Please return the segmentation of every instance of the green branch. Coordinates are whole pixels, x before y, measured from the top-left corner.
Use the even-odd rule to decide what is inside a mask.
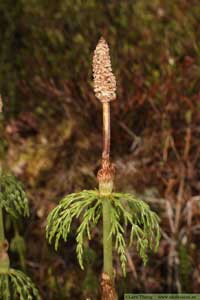
[[[7,272],[1,273],[0,274],[0,299],[7,300],[15,299],[26,300],[40,300],[40,297],[37,289],[31,279],[21,271],[13,269],[9,269]]]

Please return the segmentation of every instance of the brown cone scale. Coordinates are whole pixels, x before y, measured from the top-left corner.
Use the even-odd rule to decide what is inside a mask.
[[[104,38],[100,38],[99,42],[98,43],[94,52],[93,61],[93,67],[94,87],[94,91],[97,98],[102,102],[108,102],[112,101],[116,99],[116,81],[115,77],[112,72],[111,62],[109,52],[109,48]]]

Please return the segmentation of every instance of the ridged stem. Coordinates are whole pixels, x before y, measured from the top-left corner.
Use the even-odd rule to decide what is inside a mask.
[[[103,271],[108,274],[112,282],[113,280],[113,266],[112,259],[113,261],[112,252],[112,236],[110,235],[111,227],[111,222],[110,218],[111,210],[111,202],[109,199],[105,198],[103,200],[103,260],[104,258],[103,267]]]
[[[111,226],[110,216],[111,212],[111,201],[105,197],[103,199],[103,254],[104,260],[103,267],[104,273],[108,274],[111,280],[113,279],[113,274],[112,255],[112,236],[110,236]],[[103,147],[102,158],[109,162],[110,152],[110,103],[108,102],[104,102],[103,105]],[[99,191],[102,193],[105,191]]]
[[[3,215],[2,208],[0,208],[0,244],[3,244],[5,240],[4,226],[3,219]]]
[[[3,211],[1,206],[0,208],[0,272],[7,272],[8,269],[10,264],[9,258],[7,252],[8,248],[8,244],[5,238],[4,226],[3,215]],[[0,166],[0,179],[2,175],[2,168],[1,161]],[[0,120],[2,124],[2,114],[0,110]],[[0,194],[1,192],[1,184],[0,186]],[[1,103],[1,99],[0,97],[0,101]]]
[[[109,162],[110,152],[110,103],[108,102],[104,102],[103,105],[103,149],[102,158],[108,160]]]
[[[7,273],[10,264],[9,257],[7,253],[8,248],[8,244],[6,240],[5,239],[4,226],[3,219],[3,215],[2,208],[0,208],[0,273]]]

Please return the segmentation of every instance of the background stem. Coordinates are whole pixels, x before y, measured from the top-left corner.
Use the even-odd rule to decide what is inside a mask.
[[[3,215],[2,208],[0,208],[0,244],[2,244],[5,240],[4,226],[3,221]]]
[[[2,208],[0,208],[0,272],[7,272],[9,268],[10,263],[8,253],[7,255],[8,246],[7,241],[5,239],[4,229],[3,216]]]
[[[111,226],[110,216],[111,210],[111,202],[109,199],[105,198],[103,200],[103,251],[104,263],[103,267],[104,273],[107,273],[112,281],[113,281],[113,273],[112,254],[112,236],[110,236]]]

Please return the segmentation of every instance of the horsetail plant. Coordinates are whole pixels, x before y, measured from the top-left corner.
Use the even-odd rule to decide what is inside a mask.
[[[29,215],[28,201],[25,193],[20,182],[17,181],[15,177],[9,174],[4,174],[0,165],[0,300],[39,300],[40,298],[38,291],[33,283],[29,277],[22,272],[18,270],[14,269],[10,267],[10,260],[8,254],[8,250],[9,246],[8,242],[5,237],[3,217],[3,211],[7,213],[10,217],[16,221],[19,217],[23,216],[25,217]],[[0,97],[0,107],[1,121],[2,119],[2,101]]]
[[[126,262],[127,264],[126,251],[127,243],[125,237],[125,228],[130,227],[130,235],[129,242],[130,246],[135,240],[139,254],[146,264],[148,249],[157,250],[160,238],[159,221],[159,217],[150,208],[148,204],[131,194],[113,192],[113,185],[115,169],[114,165],[110,161],[110,102],[116,99],[116,81],[112,71],[109,53],[109,48],[105,40],[101,38],[94,52],[93,61],[94,91],[97,98],[101,101],[103,108],[103,140],[102,163],[97,175],[99,186],[98,190],[85,190],[65,196],[60,202],[52,211],[48,217],[46,231],[46,235],[50,244],[53,240],[57,251],[61,237],[65,241],[67,241],[73,219],[79,218],[81,222],[77,229],[76,238],[77,245],[76,247],[77,257],[81,268],[83,269],[84,239],[91,239],[91,230],[103,218],[103,270],[101,280],[102,300],[112,300],[117,299],[114,283],[113,254],[113,243],[115,249],[119,256],[123,273],[126,274]]]

